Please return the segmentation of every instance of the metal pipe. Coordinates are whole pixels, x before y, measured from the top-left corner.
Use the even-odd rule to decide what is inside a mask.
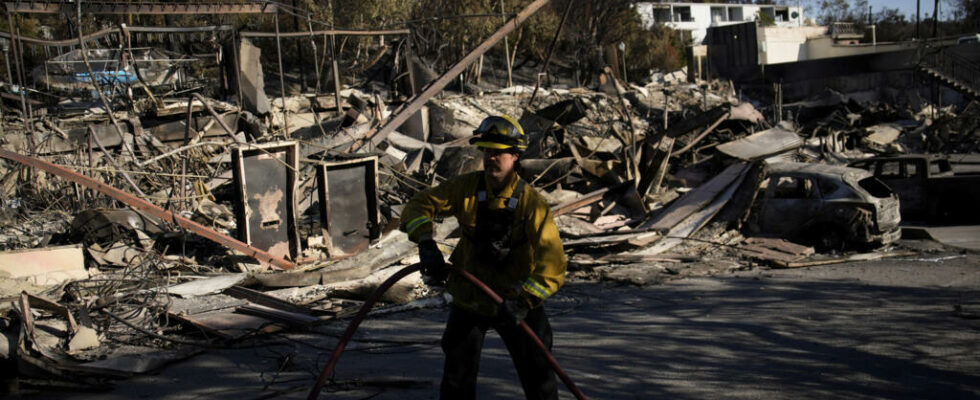
[[[122,174],[127,183],[133,188],[135,192],[141,196],[145,197],[146,195],[123,169],[118,164],[114,158],[102,144],[95,133],[93,128],[89,125],[88,130],[89,136],[105,155],[113,167]]]
[[[235,136],[235,132],[225,123],[217,112],[211,107],[203,96],[198,93],[191,93],[191,99],[189,99],[189,107],[192,99],[197,99],[202,103],[204,107],[212,116],[223,129],[232,139],[236,144],[242,144],[242,142]]]
[[[129,58],[132,64],[135,75],[136,75],[141,87],[156,106],[162,106],[162,102],[155,97],[149,87],[142,75],[135,56],[132,50],[131,39],[131,35],[125,24],[121,24],[121,34],[124,38],[126,43],[126,50],[129,54]]]
[[[319,59],[317,54],[316,39],[310,20],[313,18],[310,15],[307,19],[310,36],[310,42],[312,50],[312,57],[314,64],[314,73],[315,83],[314,94],[318,95],[320,91],[320,72]]]
[[[507,86],[509,87],[513,86],[512,73],[512,64],[510,56],[509,41],[506,36],[503,38],[505,50],[505,58],[507,70]],[[499,0],[499,3],[503,20],[505,23],[506,21],[504,4],[504,0]]]
[[[335,104],[338,116],[344,114],[340,92],[341,88],[338,59],[337,60],[336,38],[336,34],[332,33],[330,35],[330,47],[332,67],[332,74],[334,85],[334,90]],[[334,28],[335,17],[333,9],[333,0],[327,0],[330,19],[331,28]]]
[[[26,99],[24,93],[24,87],[20,72],[20,67],[17,42],[17,41],[12,38],[15,37],[13,21],[12,17],[8,8],[6,15],[7,14],[8,25],[11,37],[11,51],[14,55],[14,62],[16,69],[16,74],[19,85],[18,91],[21,102],[21,106],[22,116],[25,120],[25,124],[27,126],[32,138],[33,136],[33,127],[30,121],[31,118],[27,112]]]
[[[557,29],[549,48],[549,51],[546,57],[544,65],[542,66],[541,73],[538,74],[539,78],[536,81],[535,87],[528,102],[528,107],[533,107],[533,103],[540,85],[540,78],[541,74],[547,74],[547,69],[548,67],[562,29],[569,15],[574,0],[570,0]]]
[[[81,2],[76,2],[77,10],[77,20],[78,40],[81,54],[82,54],[85,66],[97,94],[106,111],[107,116],[119,135],[120,136],[123,147],[127,149],[135,161],[136,158],[135,152],[126,141],[123,131],[114,115],[113,111],[109,102],[105,97],[103,93],[89,61],[83,35],[81,7]]]
[[[305,93],[307,89],[306,76],[306,70],[305,57],[303,56],[303,52],[302,45],[300,41],[296,41],[296,49],[298,57],[297,64],[299,64],[300,71],[301,89],[301,93]],[[299,30],[298,14],[292,14],[293,20],[293,29],[297,31]],[[292,7],[296,9],[296,0],[292,0]]]
[[[286,105],[286,96],[287,96],[284,83],[284,74],[282,62],[281,43],[279,32],[279,24],[278,13],[274,14],[273,15],[275,27],[275,34],[279,77],[281,93],[281,97],[283,120],[283,134],[288,137],[288,123]]]
[[[186,181],[187,157],[181,157],[180,194],[180,198],[178,202],[180,209],[183,209],[184,203],[187,199],[186,194]],[[190,135],[191,125],[194,120],[193,115],[193,96],[188,102],[186,111],[185,128],[183,146],[187,146],[190,141]]]

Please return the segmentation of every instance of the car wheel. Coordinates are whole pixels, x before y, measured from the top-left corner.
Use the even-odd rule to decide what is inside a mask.
[[[830,225],[819,225],[812,228],[810,236],[810,242],[818,252],[842,252],[845,247],[845,237],[844,233],[840,228]]]

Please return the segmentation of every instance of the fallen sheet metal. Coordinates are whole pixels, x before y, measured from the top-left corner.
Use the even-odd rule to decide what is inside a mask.
[[[186,298],[213,294],[221,292],[241,282],[246,279],[247,274],[243,273],[237,274],[225,274],[178,284],[167,288],[167,293]]]
[[[321,227],[328,255],[333,258],[352,255],[367,249],[370,242],[380,237],[380,228],[377,191],[378,187],[377,175],[378,165],[378,157],[367,157],[350,160],[316,163],[317,188],[319,201]]]
[[[298,144],[294,142],[278,142],[268,144],[239,146],[232,150],[232,155],[235,189],[238,196],[235,208],[239,236],[244,242],[263,250],[277,257],[295,259],[300,253],[300,244],[296,213],[296,195],[298,163]]]
[[[264,90],[264,80],[261,62],[261,49],[255,46],[248,40],[241,40],[239,44],[239,57],[240,61],[239,66],[240,70],[238,74],[241,78],[241,82],[237,83],[242,94],[245,104],[245,108],[249,111],[257,115],[264,115],[270,113],[270,102]]]
[[[886,124],[879,124],[864,128],[867,135],[864,139],[864,141],[873,146],[884,146],[892,143],[896,141],[902,133],[902,129],[899,125],[892,123]]]
[[[676,200],[665,210],[648,222],[637,228],[641,230],[651,231],[640,235],[630,241],[635,245],[644,245],[658,238],[660,232],[672,229],[694,213],[704,208],[723,191],[730,187],[732,182],[740,181],[750,167],[746,162],[731,165],[715,177]]]
[[[12,278],[24,278],[34,284],[47,286],[56,285],[68,280],[88,279],[89,275],[84,265],[84,255],[81,245],[65,246],[18,250],[0,253],[0,276]]]
[[[718,195],[711,203],[692,214],[682,221],[671,228],[665,237],[650,247],[630,253],[636,255],[654,255],[661,254],[669,250],[683,242],[685,238],[689,237],[708,223],[724,206],[729,200],[740,185],[746,174],[747,168],[745,168],[727,187],[724,192]]]
[[[756,133],[752,135],[717,146],[718,151],[735,158],[747,161],[755,161],[796,149],[802,146],[804,142],[802,138],[794,132],[779,127],[775,127],[770,129]]]
[[[113,243],[125,239],[132,239],[136,237],[135,231],[143,231],[154,236],[163,233],[161,220],[127,209],[88,209],[78,213],[72,221],[69,233],[69,239],[74,242],[95,243]]]

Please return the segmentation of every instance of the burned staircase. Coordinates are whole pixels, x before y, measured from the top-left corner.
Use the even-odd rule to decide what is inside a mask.
[[[978,63],[952,51],[948,48],[943,48],[922,55],[918,67],[919,71],[951,88],[974,98],[980,98],[980,67]]]

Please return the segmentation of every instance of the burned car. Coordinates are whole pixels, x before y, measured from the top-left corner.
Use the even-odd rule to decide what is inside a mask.
[[[851,163],[849,166],[868,170],[897,193],[901,200],[901,213],[904,220],[918,219],[930,222],[980,222],[980,216],[975,211],[976,204],[980,201],[980,173],[954,170],[953,166],[945,156],[929,155],[904,155],[891,157],[876,157]]]
[[[822,250],[841,250],[847,247],[862,247],[886,244],[897,240],[900,236],[899,201],[897,195],[882,182],[864,170],[848,167],[789,162],[782,162],[765,165],[765,176],[761,179],[749,226],[758,233],[779,236],[810,244]]]

